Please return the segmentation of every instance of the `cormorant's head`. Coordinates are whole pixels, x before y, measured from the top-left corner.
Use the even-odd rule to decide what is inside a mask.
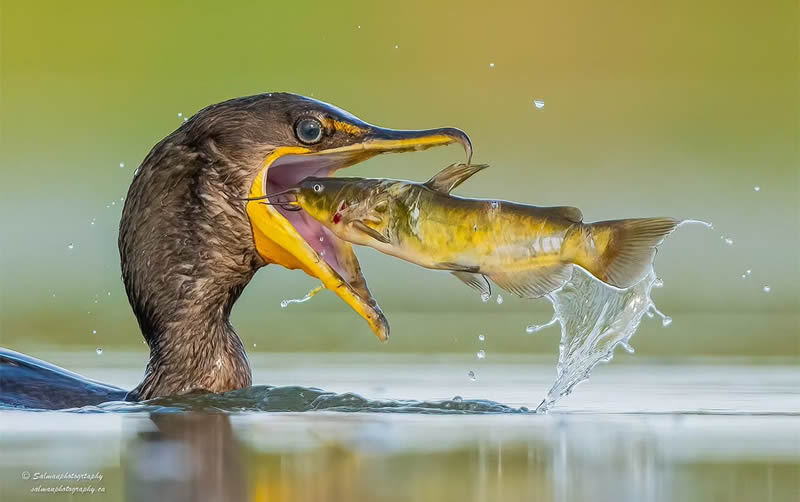
[[[338,169],[356,164],[381,153],[413,151],[456,142],[461,144],[471,157],[471,146],[468,138],[462,131],[452,128],[421,130],[394,130],[373,126],[338,108],[319,101],[294,95],[274,95],[270,103],[270,126],[274,147],[263,161],[263,166],[251,187],[250,196],[255,197],[278,192],[293,186],[307,176],[329,176]],[[379,338],[385,341],[389,330],[388,323],[368,290],[357,259],[349,243],[342,241],[303,211],[293,211],[286,207],[260,204],[254,201],[248,204],[247,211],[252,224],[255,243],[259,253],[266,261],[280,264],[288,268],[300,268],[310,275],[319,278],[326,287],[335,292],[365,319]]]
[[[194,261],[205,259],[208,265],[193,269],[216,274],[216,280],[196,281],[209,289],[233,274],[249,280],[246,270],[234,270],[247,259],[235,256],[243,251],[242,241],[246,238],[263,263],[275,263],[291,269],[300,269],[317,278],[365,318],[380,340],[388,336],[388,323],[369,291],[352,248],[303,212],[284,206],[263,204],[256,200],[245,202],[236,199],[261,197],[287,189],[308,176],[330,176],[338,169],[359,163],[381,153],[414,151],[454,143],[461,143],[470,159],[471,147],[468,137],[459,129],[395,130],[373,126],[334,106],[306,97],[279,92],[229,100],[202,110],[154,148],[131,186],[120,232],[120,247],[123,257],[123,273],[134,310],[147,308],[148,298],[172,287],[159,271],[148,277],[128,279],[126,268],[144,267],[136,251],[146,245],[135,241],[155,241],[158,233],[181,239],[180,246],[153,242],[154,253],[146,259],[174,261],[173,268],[189,260],[192,242],[205,249]],[[233,207],[243,210],[241,221],[249,221],[251,235],[241,236],[246,231]],[[139,293],[155,281],[161,289]],[[175,282],[188,289],[179,277]],[[235,280],[229,287],[239,287]]]

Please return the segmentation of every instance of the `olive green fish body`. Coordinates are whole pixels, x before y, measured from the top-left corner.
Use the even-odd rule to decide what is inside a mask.
[[[491,291],[486,276],[502,288],[524,297],[539,297],[560,287],[570,279],[573,265],[579,265],[601,280],[613,286],[623,288],[631,286],[645,276],[655,255],[655,248],[679,223],[671,218],[650,218],[583,223],[581,211],[572,207],[541,207],[505,201],[467,198],[450,195],[449,191],[468,177],[485,167],[457,164],[449,167],[424,184],[405,181],[355,178],[307,178],[298,187],[296,203],[340,238],[353,243],[372,247],[381,252],[427,268],[451,271],[461,280],[484,293]]]

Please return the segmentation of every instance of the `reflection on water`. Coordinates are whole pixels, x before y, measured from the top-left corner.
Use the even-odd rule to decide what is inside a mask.
[[[0,472],[3,500],[26,500],[35,485],[53,486],[67,482],[22,480],[23,472],[100,472],[103,481],[75,481],[70,484],[104,489],[91,500],[188,500],[327,501],[359,500],[472,501],[571,501],[575,500],[654,501],[781,501],[796,500],[800,487],[800,443],[795,416],[594,416],[567,414],[449,417],[443,416],[307,413],[251,413],[232,415],[196,412],[157,414],[98,414],[4,412],[1,416],[8,426],[22,420],[34,423],[16,427],[21,433],[0,438],[3,456]]]
[[[223,414],[190,413],[186,414],[153,414],[150,418],[155,427],[132,424],[139,429],[127,444],[124,468],[126,483],[126,496],[127,500],[144,501],[165,500],[176,501],[214,500],[246,500],[245,491],[242,453],[239,444],[235,439],[229,417]]]
[[[472,351],[462,357],[418,356],[414,358],[367,355],[273,354],[253,358],[256,381],[278,383],[222,396],[190,396],[134,405],[115,403],[68,412],[0,411],[0,501],[44,499],[32,490],[77,487],[96,490],[90,500],[421,501],[710,501],[797,501],[800,491],[800,371],[795,364],[757,366],[720,361],[678,365],[637,358],[596,369],[590,385],[560,401],[548,414],[520,413],[521,406],[533,407],[552,382],[552,362],[496,355],[481,361],[481,379],[472,383],[463,376],[476,357]],[[87,354],[85,363],[105,363],[108,367],[69,366],[93,377],[128,387],[141,377],[141,363],[116,357],[113,353],[100,359]],[[34,480],[36,473],[98,473],[102,480]],[[420,401],[395,400],[412,395]]]

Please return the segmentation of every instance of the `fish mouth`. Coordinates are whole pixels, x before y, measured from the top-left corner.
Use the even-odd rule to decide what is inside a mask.
[[[270,202],[277,205],[265,205],[254,199],[246,204],[257,251],[267,263],[275,263],[290,269],[299,269],[320,280],[324,287],[334,292],[363,318],[381,341],[386,341],[390,333],[388,321],[370,292],[351,244],[340,239],[304,211],[281,204],[279,197],[270,197]],[[269,154],[251,186],[249,197],[253,199],[276,193],[290,188],[309,176],[328,177],[340,169],[351,166],[383,153],[418,151],[433,147],[457,143],[462,144],[469,162],[472,152],[471,143],[465,133],[453,128],[422,130],[396,130],[371,127],[363,141],[317,152],[305,147],[279,147]]]

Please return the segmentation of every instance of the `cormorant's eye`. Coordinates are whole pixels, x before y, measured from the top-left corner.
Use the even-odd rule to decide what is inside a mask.
[[[320,193],[322,192],[324,188],[322,184],[318,183],[315,183],[312,188],[315,193]]]
[[[322,125],[319,121],[313,118],[307,117],[308,118],[303,118],[298,121],[295,126],[295,134],[300,141],[306,144],[313,144],[318,142],[321,140],[323,132]]]

